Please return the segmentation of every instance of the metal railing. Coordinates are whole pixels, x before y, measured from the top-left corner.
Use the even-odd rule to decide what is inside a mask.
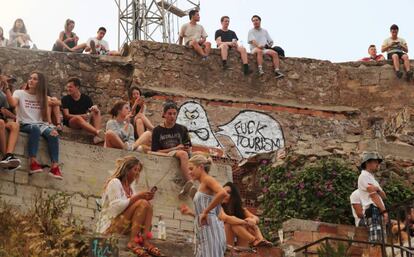
[[[325,237],[305,245],[301,247],[294,250],[294,252],[303,252],[303,254],[307,257],[310,255],[314,255],[318,253],[312,252],[307,249],[311,247],[313,247],[312,246],[331,241],[338,242],[346,242],[350,246],[354,243],[369,245],[383,246],[392,248],[396,248],[401,250],[410,255],[407,256],[414,256],[414,250],[406,247],[397,245],[385,244],[377,242],[371,242],[359,240],[348,239],[333,237]],[[384,256],[382,257],[387,257],[386,252]]]
[[[293,252],[303,252],[306,257],[310,254],[314,255],[318,253],[308,251],[309,248],[315,245],[330,241],[347,242],[350,246],[354,243],[362,244],[381,247],[382,257],[386,257],[390,256],[394,257],[398,256],[403,257],[414,257],[414,249],[411,240],[411,233],[414,232],[414,228],[410,229],[409,225],[413,224],[414,217],[410,217],[411,209],[414,208],[414,198],[410,198],[410,199],[387,208],[388,212],[388,217],[387,224],[381,226],[381,242],[373,242],[358,240],[330,237],[325,237],[308,244],[297,249]],[[396,235],[393,233],[392,228],[395,224],[397,228]],[[396,224],[391,222],[391,216],[396,217]],[[386,243],[386,235],[389,235],[390,244]],[[403,243],[403,232],[407,237]],[[381,215],[380,217],[380,224],[384,224]],[[405,224],[404,228],[402,228],[402,224]],[[387,253],[388,248],[391,252]],[[411,220],[407,220],[409,216]]]

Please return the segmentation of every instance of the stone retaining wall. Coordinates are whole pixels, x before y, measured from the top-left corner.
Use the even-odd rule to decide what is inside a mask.
[[[64,180],[54,179],[45,172],[40,174],[28,175],[27,146],[27,136],[21,132],[16,149],[16,154],[22,161],[22,167],[14,172],[0,171],[0,199],[25,209],[32,205],[34,198],[40,195],[44,197],[49,194],[53,194],[57,192],[65,192],[72,195],[70,207],[66,214],[73,214],[82,220],[89,229],[94,229],[98,213],[96,201],[102,194],[104,182],[114,168],[116,158],[132,153],[115,149],[108,149],[98,146],[88,145],[64,140],[60,140],[60,161]],[[144,163],[144,170],[139,179],[138,190],[146,190],[146,179],[150,187],[157,183],[164,174],[169,174],[157,185],[159,189],[152,203],[154,207],[154,224],[157,224],[159,215],[163,216],[168,229],[167,233],[174,238],[179,238],[186,240],[191,237],[193,229],[193,218],[181,215],[178,208],[181,203],[192,205],[191,201],[180,201],[177,196],[181,187],[175,182],[176,174],[180,174],[177,160],[171,157],[164,157],[146,154],[133,153]],[[231,168],[227,165],[214,164],[211,173],[221,184],[232,180]],[[43,163],[49,163],[46,145],[43,139],[39,151],[39,160]]]

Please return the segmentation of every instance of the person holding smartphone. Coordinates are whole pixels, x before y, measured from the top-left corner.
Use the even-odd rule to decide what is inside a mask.
[[[143,164],[134,156],[127,156],[116,161],[116,168],[114,172],[107,180],[104,187],[104,192],[102,198],[102,209],[99,216],[97,226],[97,232],[107,235],[116,234],[129,234],[129,241],[127,244],[128,249],[138,256],[144,257],[157,256],[162,256],[160,250],[150,243],[153,213],[153,209],[150,202],[154,197],[154,192],[148,191],[144,191],[138,192],[134,185],[138,184],[139,176],[143,168]],[[136,237],[143,241],[137,244]]]
[[[104,141],[105,136],[104,131],[100,129],[101,125],[101,114],[99,108],[95,105],[93,103],[90,97],[80,92],[81,82],[80,78],[73,77],[68,80],[66,85],[67,95],[62,98],[63,120],[63,124],[73,129],[81,129],[86,131],[94,135],[93,142],[94,144],[98,144]]]
[[[151,151],[165,154],[177,158],[180,162],[180,167],[185,184],[179,195],[180,198],[184,197],[194,185],[189,173],[188,164],[189,157],[191,153],[191,146],[192,146],[188,130],[185,126],[176,123],[178,108],[176,104],[171,101],[167,101],[163,107],[163,113],[164,123],[154,128],[152,135],[152,142]]]
[[[402,38],[398,37],[399,28],[395,23],[390,27],[391,37],[385,39],[381,48],[382,52],[387,52],[387,56],[388,60],[392,60],[395,72],[397,78],[402,78],[403,73],[400,69],[400,60],[402,60],[404,64],[404,67],[406,71],[406,77],[407,81],[411,81],[413,77],[413,73],[410,68],[410,63],[409,58],[407,54],[408,50],[407,42]]]

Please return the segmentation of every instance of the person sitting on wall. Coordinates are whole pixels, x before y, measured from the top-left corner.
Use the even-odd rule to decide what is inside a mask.
[[[351,204],[352,212],[355,222],[355,226],[357,227],[361,227],[366,226],[364,216],[360,194],[358,189],[355,189],[350,196],[350,200]]]
[[[61,98],[64,120],[64,125],[65,125],[73,129],[81,129],[86,131],[94,135],[93,140],[94,144],[98,144],[104,141],[104,132],[100,129],[101,125],[101,114],[99,108],[95,105],[93,103],[90,97],[80,92],[81,82],[79,78],[73,77],[68,80],[66,85],[67,95]]]
[[[410,69],[410,63],[409,58],[407,54],[408,50],[407,42],[402,38],[398,37],[399,28],[395,23],[390,27],[391,37],[385,39],[381,48],[382,52],[387,52],[387,56],[388,60],[392,60],[394,65],[395,73],[398,78],[402,78],[403,74],[400,70],[400,60],[402,60],[404,64],[404,67],[406,71],[406,78],[408,82],[413,78],[413,73]]]
[[[31,39],[29,35],[27,34],[27,30],[24,23],[22,19],[21,20],[20,18],[15,20],[13,27],[10,31],[9,34],[9,44],[10,46],[15,47],[30,48],[30,43]]]
[[[8,102],[11,107],[16,107],[17,115],[17,121],[20,125],[20,131],[27,133],[29,138],[28,143],[28,150],[30,166],[29,174],[35,174],[43,171],[43,167],[39,163],[36,158],[39,146],[40,136],[44,137],[47,142],[51,163],[52,164],[48,174],[58,179],[63,179],[58,163],[59,159],[59,144],[58,133],[48,122],[48,114],[47,85],[46,78],[41,72],[31,72],[27,89],[23,90],[15,90],[12,96],[10,87],[4,87]]]
[[[72,50],[78,43],[79,38],[78,37],[73,31],[73,30],[75,26],[75,22],[71,19],[67,19],[64,26],[64,31],[60,32],[59,37],[53,46],[52,51],[67,52],[71,52]]]
[[[371,242],[377,242],[382,243],[383,239],[383,232],[385,235],[385,225],[388,221],[388,215],[383,200],[387,196],[375,178],[374,175],[379,169],[382,159],[377,152],[364,152],[360,168],[362,169],[358,179],[358,188],[364,213],[364,217],[367,225],[369,234],[368,239]],[[378,253],[381,250],[380,247],[372,247],[371,250],[372,250],[371,254],[375,256],[374,252]]]
[[[145,112],[146,105],[145,104],[144,98],[139,88],[135,86],[132,86],[129,90],[129,96],[132,115],[131,120],[135,127],[135,131],[138,138],[143,135],[146,131],[150,131],[151,132],[154,128],[154,127],[150,120],[146,117]]]
[[[80,44],[72,48],[72,51],[77,52],[81,52],[83,51],[88,52],[93,55],[100,55],[121,56],[127,56],[129,53],[129,45],[125,43],[121,51],[122,52],[114,51],[110,51],[109,49],[109,45],[107,41],[103,39],[107,32],[106,28],[102,27],[100,27],[97,32],[97,33],[96,37],[93,37],[89,38],[87,42],[85,43]]]
[[[15,120],[16,117],[13,112],[9,110],[9,105],[7,101],[6,94],[4,93],[7,89],[11,87],[15,80],[8,76],[0,75],[0,149],[3,156],[2,160],[0,162],[0,167],[7,170],[11,171],[16,169],[20,167],[21,161],[15,157],[13,153],[16,145],[19,133],[19,124]],[[9,133],[8,141],[6,139],[6,129]]]
[[[113,107],[110,111],[111,116],[112,114],[112,119],[107,122],[106,129],[105,138],[105,142],[104,146],[110,148],[114,148],[128,150],[128,151],[141,150],[145,151],[149,150],[149,146],[151,145],[151,132],[145,131],[135,142],[134,133],[134,129],[131,123],[130,123],[132,115],[130,109],[129,103],[125,101],[117,101]]]
[[[169,156],[173,156],[180,160],[180,167],[185,184],[180,192],[179,197],[182,198],[191,190],[192,194],[197,191],[189,174],[188,162],[192,144],[190,138],[187,128],[184,126],[176,123],[178,109],[177,104],[171,101],[164,103],[162,116],[164,119],[164,123],[155,127],[152,136],[152,144],[151,151],[167,154]]]
[[[238,44],[238,37],[234,31],[228,29],[229,24],[230,20],[228,16],[221,17],[221,22],[222,28],[215,32],[215,39],[218,47],[221,51],[221,55],[222,59],[223,69],[228,69],[229,67],[227,63],[228,52],[231,48],[237,50],[240,54],[242,60],[243,66],[243,71],[246,76],[251,72],[248,63],[248,59],[246,49],[242,46]]]
[[[7,47],[9,43],[8,39],[4,37],[4,31],[2,27],[0,27],[0,47]]]
[[[360,61],[366,62],[377,61],[381,61],[385,60],[384,56],[381,54],[377,54],[377,50],[375,45],[373,44],[369,46],[368,51],[369,57],[362,58]]]
[[[227,182],[223,187],[228,195],[223,201],[222,206],[223,208],[223,212],[220,218],[224,222],[227,244],[227,245],[234,246],[237,241],[237,246],[244,247],[252,246],[256,247],[261,246],[269,247],[273,244],[264,239],[259,227],[259,218],[246,209],[242,207],[242,201],[237,187],[231,182]]]
[[[160,250],[149,242],[152,237],[151,231],[153,214],[153,209],[150,202],[154,197],[154,192],[146,191],[138,192],[133,184],[138,185],[139,176],[143,168],[143,164],[134,156],[127,156],[116,161],[116,168],[113,174],[107,180],[104,187],[104,192],[102,198],[102,209],[99,216],[97,226],[97,232],[107,235],[118,234],[129,235],[129,241],[126,246],[135,254],[142,257],[158,256],[162,256]],[[138,240],[142,240],[140,244],[137,243]]]
[[[191,10],[189,13],[190,22],[183,25],[180,30],[179,37],[179,44],[182,45],[184,40],[184,45],[188,47],[192,48],[201,56],[203,60],[207,60],[211,47],[211,43],[206,41],[207,36],[208,36],[203,26],[196,23],[200,21],[200,16],[198,10]]]
[[[258,72],[260,76],[264,75],[263,66],[263,56],[266,55],[270,56],[272,58],[273,62],[274,71],[276,78],[281,78],[285,75],[280,71],[279,66],[280,68],[280,63],[279,54],[275,50],[271,49],[272,45],[273,45],[273,41],[269,34],[266,30],[261,27],[261,19],[258,15],[254,15],[251,19],[253,23],[254,27],[248,33],[248,42],[250,45],[250,49],[252,54],[256,54],[257,56]]]

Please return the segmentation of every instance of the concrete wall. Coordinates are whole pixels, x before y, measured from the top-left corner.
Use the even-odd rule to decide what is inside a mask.
[[[40,174],[28,175],[27,146],[27,136],[22,132],[15,152],[22,161],[22,167],[14,172],[0,171],[0,195],[1,199],[23,208],[30,206],[34,198],[40,194],[43,196],[60,191],[72,195],[70,208],[68,212],[80,218],[89,228],[94,229],[98,213],[95,200],[101,196],[104,182],[114,168],[116,159],[132,153],[114,149],[108,149],[98,146],[88,145],[64,140],[60,140],[60,161],[64,180],[58,180],[51,177],[45,172]],[[154,209],[154,224],[157,224],[159,215],[163,216],[168,228],[168,235],[176,237],[188,237],[193,229],[193,218],[180,215],[177,207],[182,203],[177,196],[181,187],[175,182],[175,178],[179,171],[178,161],[170,157],[163,157],[152,155],[135,153],[144,165],[144,170],[139,180],[138,189],[146,190],[146,179],[151,187],[157,183],[164,174],[169,173],[158,185],[158,190],[153,201]],[[221,183],[232,180],[231,169],[228,165],[214,164],[211,174]],[[39,151],[39,160],[46,165],[49,161],[45,143],[43,139]],[[184,202],[191,205],[191,201]]]

